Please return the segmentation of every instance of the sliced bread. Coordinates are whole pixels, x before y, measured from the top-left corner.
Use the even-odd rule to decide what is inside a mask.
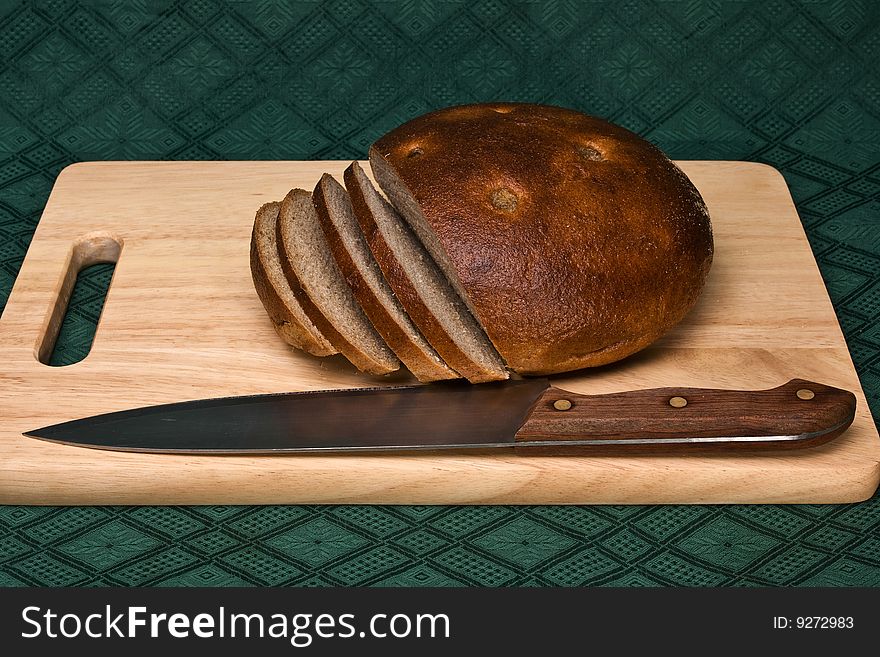
[[[265,204],[257,211],[251,237],[250,265],[255,289],[272,322],[276,332],[286,343],[317,356],[325,356],[337,353],[336,349],[331,345],[305,313],[293,293],[282,270],[277,248],[276,229],[281,204],[277,202]]]
[[[377,191],[358,163],[354,162],[345,172],[344,177],[354,212],[369,246],[386,279],[408,315],[428,341],[449,366],[473,383],[508,379],[508,373],[500,357],[482,330],[425,249],[400,215]]]
[[[390,288],[372,254],[354,215],[349,195],[341,184],[329,174],[324,174],[314,190],[312,198],[331,252],[357,300],[374,327],[404,364],[421,382],[459,378],[457,374],[447,366],[418,330],[404,310]]]
[[[383,375],[399,369],[399,361],[374,329],[358,304],[330,252],[309,192],[295,188],[289,192],[282,203],[277,227],[279,255],[284,273],[296,297],[306,314],[335,348],[349,359],[359,369],[370,374]]]

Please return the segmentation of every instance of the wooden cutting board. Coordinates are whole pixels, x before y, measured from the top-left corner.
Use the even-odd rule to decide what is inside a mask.
[[[359,374],[340,357],[318,359],[288,349],[275,334],[253,288],[248,263],[249,239],[254,213],[262,203],[281,198],[292,186],[311,189],[324,171],[340,176],[347,162],[110,162],[73,164],[59,175],[0,323],[0,503],[30,504],[477,503],[832,503],[864,500],[873,494],[880,477],[880,442],[829,299],[783,178],[769,166],[737,162],[680,162],[702,193],[711,211],[716,241],[715,263],[703,296],[685,321],[651,348],[616,365],[553,378],[554,385],[584,394],[668,386],[757,389],[773,387],[798,376],[854,391],[858,399],[857,418],[848,433],[825,447],[787,453],[610,457],[518,457],[514,455],[215,457],[126,454],[57,445],[22,437],[22,431],[80,417],[145,405],[218,396],[408,383],[406,374],[380,380]],[[78,364],[51,368],[38,360],[49,351],[78,267],[98,259],[114,259],[119,259],[90,354]]]

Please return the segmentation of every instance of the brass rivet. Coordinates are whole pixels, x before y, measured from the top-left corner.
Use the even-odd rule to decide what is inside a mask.
[[[556,410],[563,411],[569,410],[572,406],[572,404],[569,400],[565,399],[559,399],[554,402],[553,406]]]
[[[679,396],[675,396],[668,401],[669,405],[675,408],[682,408],[688,405],[688,401],[684,398]]]
[[[796,394],[799,399],[804,400],[810,400],[815,397],[815,393],[811,390],[807,389],[799,389]]]

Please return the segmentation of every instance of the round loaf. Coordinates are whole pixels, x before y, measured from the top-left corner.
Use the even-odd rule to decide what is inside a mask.
[[[644,348],[681,320],[696,302],[710,269],[713,253],[712,227],[702,197],[684,173],[655,146],[622,127],[568,109],[530,104],[498,103],[449,108],[421,116],[391,131],[372,146],[369,158],[378,183],[404,216],[464,300],[510,369],[523,374],[549,374],[611,363]]]

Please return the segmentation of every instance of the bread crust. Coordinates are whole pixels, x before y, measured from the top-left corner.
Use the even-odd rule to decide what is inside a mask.
[[[308,326],[299,320],[283,300],[270,280],[267,271],[266,258],[275,255],[267,252],[276,245],[263,244],[258,238],[258,224],[262,222],[270,223],[272,234],[275,235],[275,229],[281,204],[277,202],[265,204],[257,211],[251,238],[250,263],[255,290],[270,318],[277,334],[288,344],[316,356],[326,356],[338,353],[314,325]]]
[[[398,366],[390,367],[374,359],[343,336],[312,300],[304,288],[291,263],[291,252],[284,228],[285,216],[292,211],[293,205],[297,199],[301,202],[307,200],[311,206],[311,193],[301,189],[293,189],[287,195],[281,205],[277,227],[277,242],[283,271],[298,301],[309,318],[333,346],[360,370],[373,375],[383,375],[397,370]]]
[[[325,185],[331,184],[330,176],[325,173],[314,189],[312,199],[331,252],[356,299],[372,324],[388,345],[419,381],[426,382],[459,378],[458,375],[438,359],[431,358],[415,343],[389,312],[365,279],[352,257],[331,218],[325,191]]]
[[[713,239],[707,207],[691,181],[658,148],[622,127],[570,110],[542,105],[495,103],[449,108],[421,116],[389,132],[372,146],[370,156],[377,181],[398,209],[406,203],[400,192],[401,182],[417,204],[436,241],[422,239],[439,260],[508,366],[521,374],[550,374],[613,362],[645,347],[681,320],[698,300],[713,258]]]
[[[386,279],[408,315],[431,345],[450,367],[473,383],[493,381],[507,378],[506,372],[494,372],[475,362],[456,344],[424,302],[379,229],[365,198],[354,171],[355,163],[347,168],[344,174],[345,185],[349,192],[354,212],[369,246]]]

